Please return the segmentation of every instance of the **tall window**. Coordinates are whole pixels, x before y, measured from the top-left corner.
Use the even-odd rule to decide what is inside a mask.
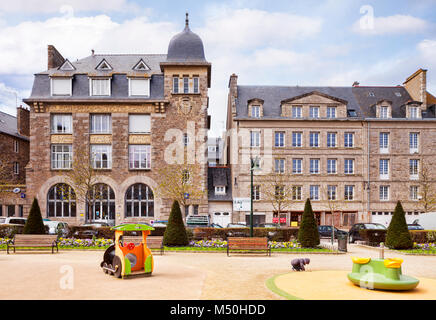
[[[284,186],[282,185],[276,185],[275,188],[275,198],[278,199],[284,199],[285,193]]]
[[[151,122],[150,115],[129,115],[129,133],[150,133],[151,129]]]
[[[52,145],[51,148],[51,168],[54,169],[71,169],[72,165],[72,145],[64,144],[60,144],[58,145]]]
[[[319,200],[319,186],[317,185],[310,185],[310,200]]]
[[[345,188],[344,199],[350,201],[354,199],[354,186],[352,185],[345,185]]]
[[[310,159],[310,173],[313,174],[318,174],[320,173],[319,169],[320,167],[320,159]]]
[[[14,140],[14,152],[17,153],[19,152],[19,142],[18,140]]]
[[[19,173],[19,164],[18,162],[14,162],[13,169],[15,175],[18,175]]]
[[[53,116],[52,114],[51,125],[51,133],[60,134],[68,134],[72,133],[72,115],[70,114],[54,114]]]
[[[292,189],[292,200],[296,201],[301,200],[302,200],[302,186],[293,186]]]
[[[302,107],[300,106],[292,106],[292,118],[302,118]]]
[[[102,133],[111,133],[112,129],[111,124],[111,115],[109,114],[92,114],[91,117],[91,133],[97,133],[95,134]]]
[[[310,132],[310,147],[319,147],[319,132]]]
[[[330,174],[336,174],[337,172],[337,160],[335,159],[327,159],[327,173]]]
[[[380,201],[385,201],[389,200],[389,186],[380,186],[379,192],[380,196]]]
[[[179,78],[180,77],[177,76],[173,77],[173,93],[177,94],[178,92],[179,94]]]
[[[285,159],[275,159],[275,173],[279,173],[281,174],[285,172]]]
[[[411,106],[410,108],[409,106],[409,110],[410,114],[409,115],[411,119],[417,119],[418,117],[418,107],[415,107]]]
[[[150,169],[151,167],[151,146],[149,145],[129,145],[129,168],[132,169]]]
[[[199,93],[199,77],[193,77],[193,93]]]
[[[189,94],[189,78],[187,77],[183,77],[183,93],[187,94],[188,92]]]
[[[332,132],[328,132],[327,135],[327,147],[336,147],[336,133]]]
[[[409,133],[409,147],[411,152],[418,152],[419,142],[419,133]]]
[[[327,118],[336,118],[336,107],[327,107]]]
[[[336,194],[337,192],[337,186],[332,185],[328,185],[327,188],[327,194],[328,200],[333,200],[331,201],[337,200]]]
[[[417,159],[410,159],[409,162],[409,170],[411,179],[416,179],[418,178],[419,168],[419,160]]]
[[[293,132],[292,135],[292,147],[302,147],[302,133],[300,132]]]
[[[129,78],[129,95],[132,96],[139,96],[148,97],[150,94],[150,81],[149,79],[137,78]]]
[[[379,138],[380,153],[384,153],[388,152],[389,146],[389,133],[383,132],[381,132]]]
[[[251,131],[250,134],[250,146],[253,147],[260,147],[260,132],[258,131]]]
[[[251,108],[251,117],[256,118],[260,118],[260,106],[258,105],[252,105]]]
[[[139,183],[133,185],[128,188],[126,193],[125,200],[125,217],[154,217],[154,196],[152,190],[148,186],[144,184]]]
[[[285,143],[285,132],[275,132],[275,147],[284,147]]]
[[[345,159],[344,162],[344,173],[347,174],[354,174],[354,159]]]
[[[56,184],[50,188],[47,197],[47,217],[76,217],[76,198],[74,190],[69,185],[65,184]]]
[[[91,211],[88,211],[88,204],[87,207],[87,213],[86,218],[88,222],[115,220],[115,194],[113,190],[109,185],[103,184],[96,184],[90,192],[89,199],[92,199],[90,203]]]
[[[315,106],[311,106],[309,110],[309,114],[310,118],[319,118],[319,107]]]
[[[110,169],[112,166],[112,146],[110,145],[91,145],[91,154],[92,164],[94,169]]]
[[[292,170],[293,174],[301,174],[302,172],[302,159],[293,159],[292,161],[293,165],[292,166]]]
[[[354,133],[347,132],[345,133],[344,134],[344,147],[346,148],[350,148],[354,147]]]
[[[110,96],[111,94],[110,81],[112,80],[108,79],[92,79],[91,82],[92,90],[91,88],[92,96]]]
[[[387,159],[380,159],[379,166],[380,179],[389,179],[389,160]]]
[[[411,186],[410,189],[410,200],[418,200],[419,192],[419,186]]]
[[[256,201],[260,200],[260,186],[258,185],[254,185],[253,188],[253,200],[257,200]]]

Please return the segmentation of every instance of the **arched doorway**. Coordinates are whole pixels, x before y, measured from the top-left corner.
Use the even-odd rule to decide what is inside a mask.
[[[86,210],[87,211],[86,218],[86,223],[107,223],[110,225],[114,225],[115,221],[115,194],[113,190],[110,186],[106,184],[101,183],[94,186],[88,199]]]

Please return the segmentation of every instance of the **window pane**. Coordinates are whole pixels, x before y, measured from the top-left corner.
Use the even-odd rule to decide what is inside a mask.
[[[130,95],[135,96],[149,96],[149,80],[147,79],[130,79]]]
[[[149,133],[151,128],[151,122],[150,115],[130,115],[129,118],[129,132],[132,133]]]

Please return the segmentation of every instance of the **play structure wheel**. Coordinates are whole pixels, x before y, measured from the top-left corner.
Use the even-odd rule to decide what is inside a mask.
[[[108,266],[106,262],[104,262],[103,265],[103,271],[106,275],[108,272],[108,270],[106,269]]]
[[[113,260],[113,269],[115,269],[114,276],[117,278],[121,278],[122,269],[122,265],[121,260],[118,256],[115,256]]]

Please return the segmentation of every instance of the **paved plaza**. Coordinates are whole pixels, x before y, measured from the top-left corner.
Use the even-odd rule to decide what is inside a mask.
[[[269,290],[266,285],[266,280],[274,276],[291,272],[290,261],[298,257],[309,257],[311,261],[308,267],[308,272],[292,275],[299,279],[295,284],[301,285],[310,283],[312,273],[342,271],[345,277],[347,271],[351,270],[351,256],[378,257],[378,251],[350,244],[348,254],[283,254],[273,253],[271,257],[255,255],[234,255],[228,258],[225,253],[200,253],[166,252],[164,256],[155,255],[155,271],[151,277],[122,280],[104,274],[99,266],[103,255],[103,251],[70,251],[62,250],[59,254],[41,253],[20,253],[12,254],[0,253],[0,287],[5,289],[0,292],[0,299],[171,299],[216,299],[220,300],[231,299],[286,299]],[[419,278],[427,278],[436,282],[436,256],[408,256],[386,251],[385,257],[400,257],[404,260],[402,273]],[[361,295],[362,299],[380,299],[380,293],[365,292]],[[418,288],[423,291],[428,281],[422,281]],[[348,279],[343,285],[350,289]],[[333,295],[330,299],[346,297]],[[388,299],[402,297],[390,295]]]

